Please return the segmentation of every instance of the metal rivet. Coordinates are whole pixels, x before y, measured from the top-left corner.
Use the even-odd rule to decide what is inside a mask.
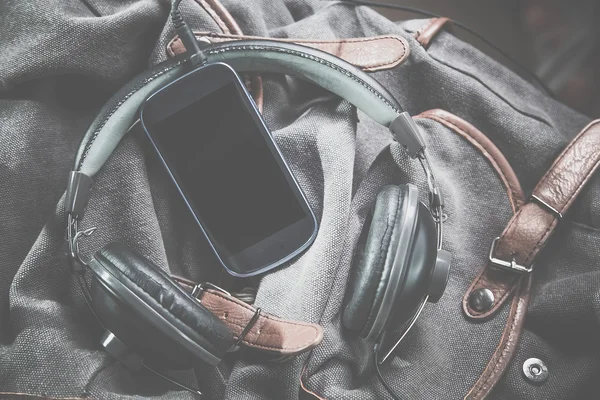
[[[539,359],[535,358],[530,358],[524,362],[523,367],[523,371],[527,379],[535,383],[541,383],[545,381],[548,377],[549,372],[547,367],[544,362]]]
[[[495,300],[493,292],[489,289],[485,288],[481,288],[472,292],[469,298],[469,306],[474,310],[478,312],[484,312],[489,310],[493,305]]]

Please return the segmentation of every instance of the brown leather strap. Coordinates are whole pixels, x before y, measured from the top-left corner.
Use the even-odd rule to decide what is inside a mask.
[[[545,245],[557,226],[559,220],[569,208],[600,163],[600,120],[596,120],[587,126],[565,149],[542,178],[532,193],[532,200],[520,208],[510,221],[507,227],[497,241],[492,257],[527,268],[531,267],[536,256]],[[524,275],[505,268],[499,268],[493,263],[489,262],[472,284],[463,299],[463,309],[468,316],[474,319],[488,318],[498,310],[516,289]],[[468,302],[473,291],[485,288],[491,290],[494,296],[494,303],[490,309],[481,311],[474,310]]]
[[[322,327],[316,324],[282,319],[266,313],[255,307],[246,303],[219,290],[207,288],[199,291],[197,297],[201,304],[223,321],[231,330],[236,340],[242,338],[241,343],[248,347],[285,356],[295,355],[309,350],[320,344],[323,339],[323,332]],[[184,278],[174,276],[173,279],[183,287],[191,292],[196,284]]]
[[[233,35],[242,35],[241,29],[233,17],[225,7],[221,4],[219,0],[195,0],[208,14],[212,18],[222,31],[224,34]],[[245,75],[245,83],[256,103],[258,109],[262,114],[263,106],[263,88],[261,76],[257,74]]]
[[[443,17],[429,19],[427,23],[416,32],[415,37],[418,42],[426,49],[429,47],[430,43],[435,37],[444,27],[452,29],[452,22],[449,18]]]
[[[531,274],[527,274],[522,281],[517,291],[517,295],[513,299],[505,327],[498,345],[496,349],[482,373],[465,397],[465,400],[478,400],[486,398],[498,382],[515,354],[523,326],[528,305],[531,285]]]
[[[251,36],[221,34],[206,32],[194,32],[198,40],[216,43],[227,41],[246,39],[267,39],[277,41],[294,43],[310,47],[327,52],[341,58],[357,67],[370,72],[388,69],[396,66],[403,62],[409,55],[409,44],[403,37],[396,35],[390,35],[360,38],[329,40],[286,39]],[[185,49],[179,38],[175,37],[167,46],[167,54],[171,56],[182,53]]]
[[[473,125],[461,118],[445,110],[439,109],[432,109],[421,113],[415,118],[427,118],[435,121],[445,126],[468,141],[488,160],[502,182],[506,189],[513,213],[523,204],[523,192],[519,181],[511,166],[503,154],[487,136]]]

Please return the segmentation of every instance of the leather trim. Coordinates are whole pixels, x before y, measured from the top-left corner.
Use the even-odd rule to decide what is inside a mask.
[[[444,125],[467,140],[483,154],[488,160],[497,173],[506,189],[513,213],[524,203],[524,195],[519,181],[511,166],[503,154],[488,137],[470,123],[453,114],[441,109],[433,109],[424,112],[416,116],[418,118],[428,118]]]
[[[295,355],[312,349],[322,342],[323,336],[322,328],[315,324],[286,320],[269,315],[262,312],[242,341],[246,346],[257,349],[276,352],[285,355]],[[236,339],[248,324],[256,312],[256,308],[213,289],[209,289],[202,292],[199,298],[200,303],[210,310],[228,326]]]
[[[445,28],[452,31],[453,27],[452,20],[446,17],[441,17],[439,18],[432,18],[415,33],[415,39],[426,49],[428,48],[431,42],[437,35],[441,29]]]
[[[304,382],[303,377],[305,376],[306,372],[306,366],[305,366],[302,372],[299,380],[301,389],[304,393],[305,397],[300,396],[300,399],[307,400],[309,395],[312,399],[323,400],[327,400],[326,398],[321,396],[307,388]]]
[[[327,40],[285,39],[250,36],[219,34],[211,32],[194,32],[198,40],[219,43],[236,40],[262,40],[266,39],[279,42],[295,43],[330,53],[367,72],[371,72],[389,69],[401,64],[408,56],[410,52],[408,43],[405,38],[397,35],[388,35],[371,37]],[[167,44],[167,55],[172,56],[183,53],[185,49],[180,39],[176,36]]]
[[[465,397],[465,400],[475,400],[484,399],[492,390],[498,382],[511,361],[516,351],[518,343],[524,324],[530,296],[531,280],[532,275],[530,273],[526,278],[522,280],[516,296],[514,296],[508,318],[499,344],[478,380],[475,383]]]
[[[474,400],[485,398],[500,379],[514,356],[521,333],[528,304],[531,282],[531,275],[525,280],[513,300],[500,342],[481,375],[467,394],[465,399]],[[506,189],[511,206],[514,210],[524,202],[524,195],[519,181],[510,165],[502,153],[482,132],[466,121],[455,115],[440,109],[434,109],[423,112],[415,118],[428,118],[446,126],[454,132],[467,140],[489,160],[492,166],[499,175]],[[301,385],[303,391],[319,399],[324,399],[307,388],[302,378]]]
[[[228,11],[220,2],[219,0],[195,0],[213,19],[225,34],[243,35],[239,26],[233,17]]]
[[[247,326],[251,324],[241,343],[248,347],[264,351],[271,352],[286,356],[296,355],[312,349],[323,341],[323,330],[319,325],[310,323],[282,319],[263,312],[259,313],[255,322],[251,322],[257,311],[253,306],[243,302],[220,291],[212,289],[201,290],[197,298],[199,302],[227,325],[233,334],[234,338],[238,339]],[[173,276],[174,280],[189,291],[196,284],[186,279]]]
[[[219,0],[195,0],[211,17],[223,32],[224,34],[233,35],[242,35],[243,33],[241,29],[233,17],[228,11],[220,2]],[[262,114],[264,96],[261,76],[257,74],[248,74],[245,81],[248,89],[254,99],[258,109]],[[169,55],[173,56],[174,54]]]
[[[600,165],[600,120],[596,120],[584,128],[563,151],[539,182],[532,194],[549,206],[542,205],[537,201],[531,201],[521,207],[508,224],[498,240],[494,257],[510,262],[512,260],[526,267],[531,267],[536,256],[545,245],[559,223],[559,217],[548,206],[562,214],[566,212],[587,182]],[[511,295],[522,280],[522,276],[510,271],[495,268],[488,263],[476,278],[463,298],[463,310],[468,317],[477,320],[488,318],[497,312]],[[492,308],[484,313],[471,309],[468,300],[471,293],[480,288],[489,288],[493,293],[496,300]]]
[[[474,400],[485,398],[497,383],[503,374],[515,354],[519,338],[524,324],[524,320],[529,300],[529,295],[531,283],[531,275],[522,281],[516,296],[513,299],[507,320],[500,340],[496,349],[481,375],[466,395],[465,399]],[[444,125],[467,140],[487,158],[500,177],[506,189],[509,200],[514,213],[524,202],[524,194],[519,181],[511,166],[501,152],[485,134],[466,121],[444,110],[436,109],[423,112],[416,117],[428,118]]]

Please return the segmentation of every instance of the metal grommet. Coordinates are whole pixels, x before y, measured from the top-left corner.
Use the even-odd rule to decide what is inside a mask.
[[[489,289],[485,288],[481,288],[472,292],[469,298],[469,306],[474,310],[478,312],[485,312],[489,310],[493,305],[495,300],[493,292]]]
[[[544,362],[539,359],[535,358],[530,358],[525,361],[523,365],[523,371],[527,379],[535,383],[543,383],[548,377],[549,372],[547,367]]]

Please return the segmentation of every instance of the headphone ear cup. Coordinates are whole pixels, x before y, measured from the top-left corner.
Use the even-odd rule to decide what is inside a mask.
[[[444,290],[450,261],[449,257],[438,257],[437,242],[437,234],[433,218],[426,207],[418,199],[418,191],[415,186],[409,184],[402,186],[386,186],[378,194],[371,219],[366,222],[359,242],[346,295],[342,321],[345,327],[368,340],[376,340],[389,322],[400,325],[410,320],[425,297],[429,294],[438,298]]]
[[[137,252],[120,243],[111,243],[96,253],[89,264],[94,274],[91,291],[93,309],[105,328],[111,332],[128,348],[144,358],[174,369],[181,369],[190,367],[195,359],[199,358],[211,364],[216,365],[233,343],[233,337],[227,326],[180,287],[163,271]]]
[[[372,213],[365,223],[357,247],[346,293],[342,321],[344,326],[349,330],[357,333],[364,337],[378,335],[378,332],[371,332],[388,285],[396,283],[389,281],[393,269],[405,269],[406,265],[395,265],[394,262],[402,231],[402,224],[406,222],[408,203],[407,204],[408,186],[387,185],[378,193]]]
[[[424,299],[428,295],[428,301],[433,302],[441,297],[447,282],[450,260],[445,258],[438,262],[437,233],[433,217],[425,205],[419,201],[415,221],[415,228],[413,233],[412,242],[406,258],[407,268],[404,278],[393,302],[393,312],[390,317],[390,322],[396,326],[401,326],[410,320],[414,315]],[[444,255],[449,253],[440,250]]]

